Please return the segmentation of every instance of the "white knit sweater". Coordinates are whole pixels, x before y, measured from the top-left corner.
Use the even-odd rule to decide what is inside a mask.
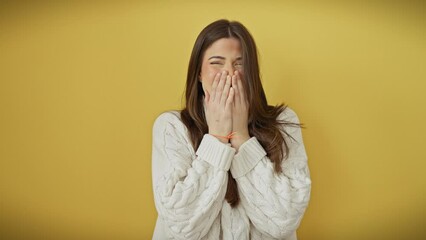
[[[180,119],[180,112],[170,111],[161,114],[156,120],[153,127],[153,143],[152,162],[154,195],[158,218],[154,232],[153,239],[180,239],[184,240],[195,239],[283,239],[292,240],[297,239],[296,230],[300,224],[310,198],[311,180],[300,127],[286,127],[286,131],[297,141],[295,141],[284,135],[290,149],[289,157],[282,164],[283,173],[278,174],[274,172],[273,165],[268,158],[264,149],[254,136],[241,145],[238,152],[228,144],[224,144],[210,134],[204,135],[199,148],[195,152],[190,140],[187,129]],[[227,171],[231,171],[232,176],[236,179],[241,200],[239,206],[232,209],[224,198],[226,193],[228,177]],[[299,119],[294,111],[288,108],[278,117],[283,120],[299,123]]]

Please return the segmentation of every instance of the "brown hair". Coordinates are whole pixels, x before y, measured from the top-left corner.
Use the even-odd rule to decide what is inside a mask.
[[[283,104],[272,106],[268,105],[266,97],[262,86],[260,77],[256,45],[253,38],[247,29],[240,23],[236,21],[229,21],[225,19],[221,19],[214,22],[205,27],[196,39],[189,63],[185,94],[185,106],[181,113],[181,117],[188,130],[194,149],[197,150],[205,133],[208,133],[208,126],[205,119],[205,115],[203,105],[203,100],[204,92],[199,77],[204,53],[209,46],[214,42],[222,38],[235,38],[240,41],[242,50],[244,85],[249,106],[248,127],[250,136],[255,136],[267,153],[267,155],[274,164],[274,169],[276,173],[280,173],[282,160],[288,157],[289,148],[281,132],[283,132],[290,137],[281,126],[282,124],[296,126],[301,126],[298,124],[278,121],[277,117],[288,107]],[[236,182],[229,172],[229,177],[225,199],[234,207],[239,203],[239,196]]]

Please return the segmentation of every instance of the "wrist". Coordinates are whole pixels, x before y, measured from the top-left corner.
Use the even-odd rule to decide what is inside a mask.
[[[248,133],[240,134],[237,133],[230,141],[231,142],[231,146],[238,150],[240,146],[248,140],[250,139],[250,135]]]
[[[235,134],[233,133],[231,133],[227,135],[214,134],[210,132],[209,133],[209,134],[215,137],[221,142],[225,144],[229,143],[231,138],[233,137],[231,136]]]
[[[229,143],[229,139],[226,139],[215,136],[219,141],[225,144]]]

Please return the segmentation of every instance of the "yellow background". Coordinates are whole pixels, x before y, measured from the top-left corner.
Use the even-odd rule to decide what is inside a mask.
[[[266,93],[271,104],[285,102],[296,111],[307,128],[303,132],[311,169],[312,187],[311,201],[298,232],[299,239],[418,239],[426,237],[425,221],[426,117],[426,24],[423,2],[350,1],[343,3],[336,1],[194,1],[93,1],[18,3],[1,1],[0,9],[0,239],[132,239],[150,239],[156,218],[151,185],[151,128],[156,115],[166,110],[180,108],[190,53],[198,33],[208,24],[220,18],[240,21],[250,30],[258,44],[262,77]]]

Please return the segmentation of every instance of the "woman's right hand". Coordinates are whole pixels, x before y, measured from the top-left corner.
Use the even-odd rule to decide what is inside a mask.
[[[210,94],[205,90],[205,111],[206,119],[209,131],[209,134],[221,136],[226,136],[231,133],[232,129],[232,108],[234,95],[234,91],[231,85],[231,76],[228,75],[227,71],[222,71],[224,72],[216,74],[212,86]],[[228,143],[230,139],[222,138],[218,138],[221,142]]]

